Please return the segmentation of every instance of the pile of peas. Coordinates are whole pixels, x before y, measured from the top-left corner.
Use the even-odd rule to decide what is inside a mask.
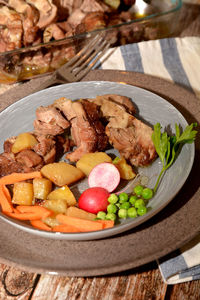
[[[153,193],[152,189],[145,187],[141,185],[136,185],[133,190],[133,194],[129,195],[127,193],[123,192],[118,195],[117,195],[113,193],[109,195],[108,201],[109,203],[107,207],[107,212],[100,211],[97,215],[97,218],[103,220],[112,220],[116,221],[117,219],[136,218],[137,216],[141,216],[147,213],[147,207],[148,200],[149,200],[153,197]]]

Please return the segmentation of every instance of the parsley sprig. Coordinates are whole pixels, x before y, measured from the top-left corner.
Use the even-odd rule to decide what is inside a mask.
[[[158,177],[155,185],[153,190],[154,194],[157,190],[160,180],[165,171],[174,163],[183,145],[187,143],[193,143],[195,139],[197,132],[198,131],[192,129],[198,125],[196,123],[192,123],[191,125],[186,126],[185,130],[181,133],[179,126],[175,123],[175,135],[173,136],[169,136],[165,130],[162,134],[161,130],[161,126],[160,123],[158,123],[154,125],[154,131],[152,135],[152,140],[154,144],[156,151],[159,156],[162,163],[162,169]]]

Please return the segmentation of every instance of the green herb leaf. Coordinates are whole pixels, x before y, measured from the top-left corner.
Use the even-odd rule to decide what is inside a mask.
[[[198,131],[193,130],[193,127],[196,127],[197,125],[196,123],[192,123],[191,125],[186,126],[186,127],[182,134],[178,136],[177,137],[177,142],[175,143],[192,143],[194,140],[196,136],[197,132]],[[178,127],[177,123],[176,126],[177,127]]]
[[[195,139],[197,132],[198,131],[192,129],[198,125],[196,123],[192,123],[191,125],[186,126],[185,130],[184,130],[181,135],[180,128],[176,123],[175,126],[175,136],[168,136],[167,132],[165,132],[161,133],[161,127],[160,123],[158,123],[154,125],[154,131],[152,135],[152,140],[154,144],[156,151],[159,156],[163,166],[161,171],[156,182],[154,189],[153,188],[154,193],[155,193],[158,187],[158,185],[163,174],[174,162],[179,154],[181,149],[184,144],[189,143],[193,143]]]
[[[162,134],[161,131],[161,127],[160,123],[158,123],[154,125],[154,131],[152,135],[152,138],[156,151],[158,154],[160,158],[163,165],[165,164],[165,160],[166,154],[168,150],[168,137],[166,132]]]

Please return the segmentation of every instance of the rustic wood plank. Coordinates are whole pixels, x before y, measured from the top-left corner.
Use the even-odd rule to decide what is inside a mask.
[[[168,287],[166,294],[166,300],[175,300],[173,299],[180,300],[200,300],[200,280],[196,280],[196,281],[187,282],[174,285]]]
[[[37,276],[36,274],[30,273],[17,269],[13,267],[9,267],[3,264],[0,264],[0,299],[3,300],[24,300],[29,299],[30,296],[34,287],[35,279],[36,281]]]
[[[82,278],[45,275],[41,275],[40,279],[33,293],[31,300],[53,299],[66,300],[64,299],[77,300],[94,300],[98,299],[105,300],[114,300],[127,299],[125,300],[138,299],[142,300],[145,299],[164,300],[167,287],[162,280],[159,270],[156,268],[152,268],[152,264],[147,268],[143,268],[138,271],[129,271],[114,275],[94,277]]]

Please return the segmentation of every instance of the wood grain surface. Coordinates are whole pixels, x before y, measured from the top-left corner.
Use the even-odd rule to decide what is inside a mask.
[[[200,280],[172,285],[168,285],[163,282],[160,272],[155,261],[151,263],[133,270],[109,276],[89,277],[79,278],[40,274],[35,274],[23,271],[23,270],[0,264],[0,300],[23,300],[27,299],[36,300],[76,300],[119,300],[123,299],[128,300],[134,299],[139,300],[165,300],[200,300]],[[180,31],[179,36],[200,36],[200,1],[196,0],[196,4],[184,3],[181,11],[180,20]]]

